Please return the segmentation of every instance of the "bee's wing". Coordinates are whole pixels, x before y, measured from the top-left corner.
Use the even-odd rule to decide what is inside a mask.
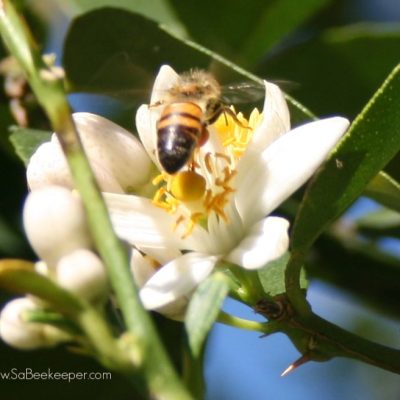
[[[258,101],[264,98],[265,94],[265,87],[262,83],[253,82],[247,81],[249,82],[240,82],[222,86],[222,93],[221,100],[226,104],[234,104],[253,103]],[[269,80],[268,82],[272,83],[287,91],[288,89],[292,89],[298,86],[297,84],[291,81],[283,80]]]
[[[260,100],[264,97],[265,93],[265,89],[264,85],[253,82],[240,82],[236,83],[222,86],[222,93],[221,100],[226,104],[234,104],[253,103]]]

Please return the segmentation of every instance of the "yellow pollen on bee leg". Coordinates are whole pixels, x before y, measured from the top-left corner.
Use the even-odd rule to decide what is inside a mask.
[[[151,183],[155,186],[160,184],[162,182],[167,180],[167,174],[163,173],[162,173],[153,178],[153,179]]]
[[[186,202],[190,202],[198,200],[204,196],[206,189],[206,183],[204,177],[191,170],[181,172],[172,177],[171,180],[170,193],[177,199]]]
[[[171,195],[167,190],[165,187],[161,187],[161,188],[157,190],[153,198],[152,203],[158,207],[159,207],[165,210],[169,213],[172,214],[176,212],[177,207],[180,203],[175,199]]]

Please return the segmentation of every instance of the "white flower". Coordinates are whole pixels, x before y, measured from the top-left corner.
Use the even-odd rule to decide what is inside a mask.
[[[215,125],[209,127],[210,139],[199,151],[196,157],[195,174],[188,170],[170,177],[162,173],[156,182],[163,185],[153,201],[134,195],[105,194],[106,199],[116,231],[120,236],[159,263],[158,267],[142,266],[147,276],[152,275],[143,285],[140,293],[142,301],[147,308],[170,313],[178,312],[182,307],[182,299],[187,298],[197,285],[209,275],[218,261],[222,259],[249,269],[256,269],[281,256],[288,248],[288,221],[282,218],[267,216],[306,181],[308,180],[347,129],[349,123],[345,118],[335,117],[306,124],[290,131],[289,111],[279,87],[266,82],[266,98],[262,116],[255,110],[250,117],[249,124],[254,130],[242,128],[247,122],[238,123],[223,115]],[[142,105],[136,114],[136,123],[139,135],[151,159],[161,170],[156,151],[157,134],[156,125],[162,107]],[[150,104],[160,103],[160,94],[170,87],[180,78],[169,66],[164,66],[157,77]],[[192,188],[205,192],[204,196],[194,202],[190,196]],[[198,189],[198,183],[203,180],[206,187]]]
[[[157,136],[156,125],[163,107],[163,94],[180,78],[169,66],[163,66],[155,81],[150,104],[141,106],[136,115],[136,126],[145,151],[138,146],[132,135],[132,154],[122,149],[120,129],[98,116],[83,114],[78,118],[80,135],[84,137],[89,132],[106,129],[113,146],[106,148],[102,138],[91,134],[92,145],[85,148],[98,179],[101,174],[114,184],[101,183],[102,190],[114,193],[103,193],[117,234],[133,246],[132,271],[136,281],[141,287],[140,295],[145,307],[173,315],[179,315],[196,286],[208,276],[219,261],[224,260],[249,269],[256,269],[281,256],[288,248],[288,221],[277,216],[269,216],[281,203],[310,178],[346,130],[349,123],[345,118],[335,117],[316,121],[290,130],[290,115],[283,95],[276,85],[265,82],[265,102],[262,115],[255,109],[247,122],[239,113],[235,122],[229,114],[221,116],[216,123],[208,127],[210,138],[196,153],[193,165],[171,176],[162,171],[157,155]],[[126,168],[114,168],[114,163],[122,152],[121,160],[134,159],[135,167],[136,188],[149,180],[150,158],[161,172],[152,182],[158,187],[153,199],[126,193],[128,185],[122,183],[119,175],[126,176]],[[36,153],[30,162],[29,185],[33,187],[32,176],[36,182],[61,179],[58,172],[55,178],[46,180],[49,175],[47,164],[59,165],[59,155],[42,155],[40,162]],[[96,172],[97,154],[107,154],[108,162],[101,162],[102,172]],[[131,183],[129,190],[134,194],[135,185]]]

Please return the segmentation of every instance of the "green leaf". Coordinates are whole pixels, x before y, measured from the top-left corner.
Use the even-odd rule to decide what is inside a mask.
[[[162,64],[169,64],[179,72],[195,68],[209,69],[222,84],[229,82],[248,80],[263,84],[261,79],[210,50],[190,41],[179,38],[165,28],[139,15],[118,9],[105,8],[90,12],[75,19],[71,25],[65,41],[63,62],[65,68],[69,91],[98,93],[112,96],[131,106],[147,102],[154,79]],[[314,117],[307,109],[289,97],[288,100],[296,112],[294,119],[299,120]]]
[[[176,69],[187,70],[195,66],[207,69],[209,62],[209,57],[195,51],[160,28],[158,24],[139,15],[128,12],[124,10],[109,8],[103,8],[86,14],[75,19],[71,25],[66,39],[64,51],[64,64],[71,91],[84,91],[112,95],[123,100],[133,98],[137,95],[147,100],[151,86],[160,66],[165,63],[172,64]],[[137,93],[138,88],[143,93]]]
[[[285,269],[288,262],[290,258],[290,254],[291,253],[287,252],[278,259],[271,262],[261,269],[257,271],[262,285],[265,292],[272,297],[286,292],[285,283]],[[304,274],[302,274],[301,279],[301,287],[306,290],[308,283]]]
[[[285,36],[292,32],[332,1],[330,0],[307,0],[299,2],[294,2],[291,0],[282,0],[268,3],[268,7],[264,7],[264,10],[258,13],[257,22],[254,26],[253,30],[244,43],[240,61],[246,65],[252,66],[274,46],[278,44]]]
[[[292,250],[304,249],[310,246],[317,237],[326,227],[330,223],[348,208],[363,191],[367,185],[398,151],[400,146],[400,64],[393,71],[353,123],[347,133],[316,176],[305,195],[294,225],[292,237]]]
[[[77,15],[77,14],[86,13],[97,8],[114,7],[138,13],[157,22],[165,24],[173,29],[177,33],[185,34],[185,29],[184,27],[177,17],[173,9],[167,0],[134,0],[136,1],[128,0],[70,0],[72,10],[72,14]],[[64,0],[57,0],[65,7],[65,3]]]
[[[177,0],[172,0],[180,19],[185,22],[187,28],[194,40],[218,51],[240,64],[251,67],[275,45],[288,34],[330,2],[330,0],[304,0],[300,2],[289,0],[270,1],[266,0],[254,0],[245,4],[240,0],[230,0],[228,5],[225,0],[203,0],[200,7],[196,2],[184,2]]]
[[[358,228],[367,228],[384,229],[396,227],[400,226],[400,215],[398,212],[385,208],[383,208],[376,211],[371,212],[355,220],[355,222]]]
[[[29,293],[47,302],[59,311],[74,314],[78,312],[82,309],[82,305],[80,301],[69,292],[58,286],[51,280],[35,271],[33,263],[21,260],[8,259],[0,260],[0,287],[6,290],[22,294]]]
[[[30,159],[30,158],[37,149],[41,144],[50,140],[52,133],[47,131],[38,130],[22,128],[13,128],[10,140],[15,149],[16,153],[24,163],[26,166]]]
[[[400,184],[390,176],[384,172],[381,172],[377,175],[376,175],[368,185],[364,193],[369,197],[373,199],[381,204],[398,212],[400,212]]]
[[[360,233],[377,240],[381,239],[385,237],[400,237],[400,213],[387,208],[383,208],[376,211],[371,212],[355,220],[354,223],[356,224],[357,230]]]
[[[230,289],[229,281],[224,274],[220,272],[216,272],[203,282],[199,286],[195,292],[190,302],[186,313],[185,322],[185,326],[188,336],[189,345],[193,355],[197,358],[201,353],[202,345],[208,333],[216,319],[223,302]]]
[[[343,27],[327,29],[320,35],[309,41],[303,41],[299,44],[292,46],[287,46],[280,52],[273,57],[267,58],[262,66],[258,67],[256,73],[272,78],[283,79],[299,83],[294,93],[298,100],[312,109],[317,115],[336,114],[343,114],[351,117],[356,116],[375,90],[399,61],[400,35],[400,25],[362,23]]]

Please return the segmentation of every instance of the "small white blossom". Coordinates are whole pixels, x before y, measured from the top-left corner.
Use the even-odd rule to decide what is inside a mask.
[[[22,350],[28,350],[46,347],[53,347],[59,343],[69,339],[69,337],[61,331],[54,327],[46,324],[26,321],[24,318],[24,313],[30,311],[41,310],[31,298],[20,298],[8,302],[2,310],[0,314],[0,337],[9,345]]]
[[[83,205],[78,195],[65,188],[58,186],[49,186],[34,191],[29,194],[24,205],[23,218],[25,231],[30,243],[38,256],[43,260],[52,268],[56,265],[59,259],[77,249],[91,247],[91,241],[89,233],[84,210]]]

